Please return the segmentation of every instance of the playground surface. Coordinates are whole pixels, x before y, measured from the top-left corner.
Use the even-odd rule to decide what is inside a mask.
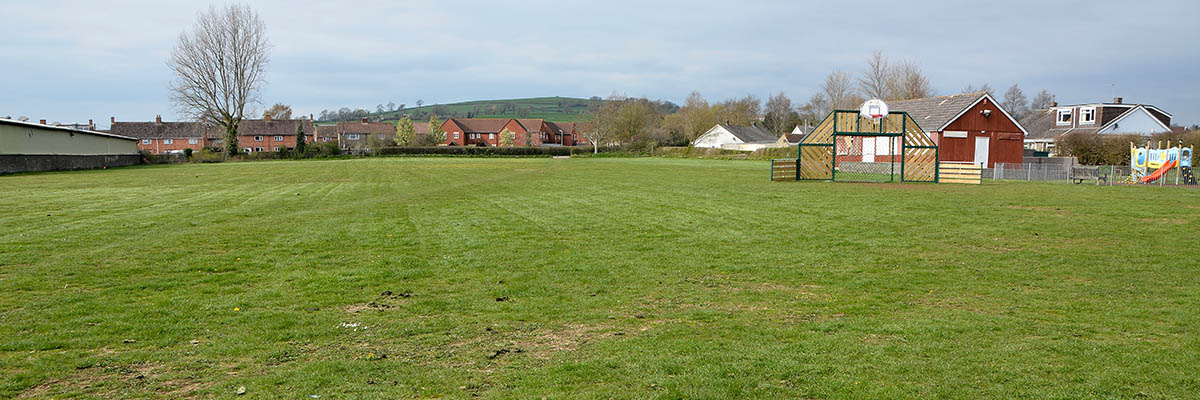
[[[90,397],[115,398],[245,397],[250,398],[647,398],[1189,398],[1200,392],[1200,237],[1200,191],[1146,186],[1106,186],[986,181],[981,185],[770,182],[766,162],[669,159],[537,159],[371,158],[367,159],[174,165],[0,177],[0,373],[0,398]]]

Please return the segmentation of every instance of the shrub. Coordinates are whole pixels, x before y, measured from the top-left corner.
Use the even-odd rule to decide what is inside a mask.
[[[764,160],[786,158],[794,159],[797,155],[797,147],[793,146],[778,148],[764,148],[756,150],[752,152],[712,148],[698,148],[697,147],[663,147],[655,150],[654,155],[662,157],[696,158],[717,159],[745,159]]]
[[[1056,147],[1061,155],[1076,157],[1079,163],[1085,165],[1128,165],[1130,161],[1130,142],[1140,146],[1145,143],[1145,138],[1137,135],[1104,135],[1093,133],[1072,133],[1059,137],[1056,141]]]
[[[198,152],[193,155],[192,160],[193,162],[206,163],[218,163],[224,161],[224,155],[219,151],[215,151],[208,148],[204,148]]]
[[[184,156],[189,159],[191,159],[193,155],[193,149],[189,148],[185,148],[187,149],[184,149]]]

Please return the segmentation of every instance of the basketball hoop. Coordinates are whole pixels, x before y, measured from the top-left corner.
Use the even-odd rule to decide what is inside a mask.
[[[872,99],[863,103],[860,108],[860,114],[862,117],[871,119],[875,121],[879,121],[888,115],[889,112],[887,104],[883,101],[879,99]]]

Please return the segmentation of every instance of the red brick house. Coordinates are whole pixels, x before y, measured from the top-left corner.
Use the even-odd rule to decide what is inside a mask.
[[[319,125],[314,127],[315,131],[314,137],[312,143],[318,143],[331,142],[338,143],[337,125]]]
[[[366,149],[372,137],[376,140],[388,140],[395,136],[396,130],[396,125],[389,122],[370,122],[364,117],[361,122],[353,122],[349,121],[337,122],[336,129],[340,148],[344,150],[356,150],[360,151]]]
[[[198,151],[206,147],[220,147],[223,143],[220,139],[220,130],[195,122],[163,122],[161,116],[157,116],[154,122],[132,122],[116,121],[115,117],[111,117],[111,126],[109,132],[114,134],[138,139],[137,147],[139,151],[147,151],[153,154],[180,153],[187,149]]]
[[[247,153],[254,152],[277,151],[281,148],[294,149],[297,143],[297,126],[300,126],[307,142],[312,142],[314,131],[312,119],[286,120],[273,120],[269,116],[265,119],[243,120],[238,127],[238,144],[242,151]]]
[[[110,132],[139,139],[138,148],[155,154],[176,153],[189,149],[196,151],[205,148],[219,149],[224,147],[224,132],[220,127],[209,126],[196,122],[165,122],[158,115],[154,122],[118,122],[113,116]],[[277,151],[282,147],[294,149],[297,142],[297,125],[301,126],[308,142],[316,140],[312,135],[315,129],[310,119],[288,120],[273,120],[269,118],[258,120],[243,120],[238,127],[238,148],[247,153],[252,152]]]
[[[514,133],[514,145],[518,146],[563,145],[569,146],[586,143],[577,130],[576,123],[572,122],[563,123],[546,121],[541,119],[492,119],[476,118],[472,119],[456,118],[446,119],[441,128],[446,134],[445,145],[458,146],[498,146],[500,142],[500,134],[504,129]]]
[[[996,162],[1011,163],[1023,163],[1023,143],[1027,131],[991,96],[984,92],[971,93],[892,102],[888,104],[890,111],[906,111],[916,122],[939,146],[939,161],[972,162],[991,168]]]

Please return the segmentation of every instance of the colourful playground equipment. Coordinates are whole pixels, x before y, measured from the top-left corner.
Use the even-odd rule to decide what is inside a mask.
[[[1166,148],[1162,148],[1160,141],[1158,148],[1150,149],[1148,142],[1146,147],[1137,147],[1131,142],[1131,180],[1135,182],[1149,183],[1154,182],[1162,178],[1171,170],[1175,168],[1180,168],[1180,183],[1191,185],[1197,184],[1192,168],[1192,162],[1194,151],[1194,147],[1171,146],[1169,141]]]

